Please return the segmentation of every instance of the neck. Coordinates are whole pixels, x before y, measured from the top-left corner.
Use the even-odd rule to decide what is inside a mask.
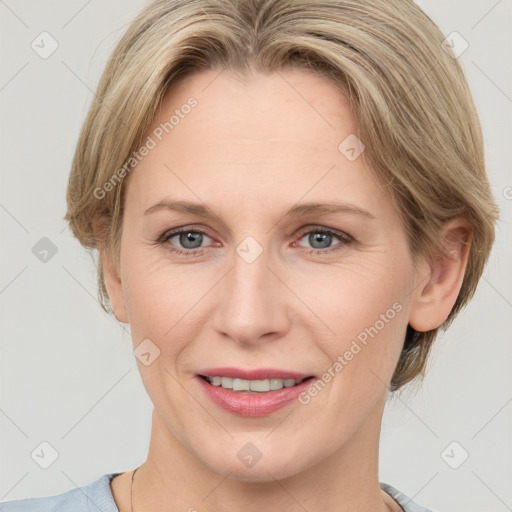
[[[347,512],[356,510],[378,512],[387,512],[400,509],[395,502],[380,489],[378,477],[378,457],[380,426],[384,403],[382,403],[345,445],[303,470],[283,478],[277,478],[272,474],[279,474],[279,469],[272,465],[272,461],[262,457],[258,464],[267,464],[266,469],[261,465],[258,479],[250,481],[234,477],[232,471],[221,474],[212,470],[202,460],[175,437],[155,410],[153,414],[151,439],[147,461],[138,469],[133,486],[133,512],[148,512],[152,510],[200,510],[204,512],[229,512],[242,509],[247,512],[258,512],[262,509],[319,512]],[[307,456],[307,446],[302,452]]]

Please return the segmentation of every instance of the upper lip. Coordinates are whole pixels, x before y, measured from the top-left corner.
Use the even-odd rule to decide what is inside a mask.
[[[245,369],[233,367],[222,367],[220,368],[209,368],[198,371],[198,375],[212,377],[219,376],[223,377],[236,378],[247,380],[283,379],[290,379],[301,380],[314,375],[281,369],[271,368]]]

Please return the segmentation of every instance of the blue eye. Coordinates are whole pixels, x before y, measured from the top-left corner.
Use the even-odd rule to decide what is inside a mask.
[[[328,253],[342,248],[353,241],[352,237],[345,233],[323,228],[316,228],[302,233],[300,240],[306,239],[311,246],[312,251],[310,253],[322,254],[323,253]],[[332,247],[333,239],[337,239],[341,242],[333,246]]]
[[[158,243],[163,244],[170,243],[171,247],[171,251],[179,254],[192,255],[197,254],[203,248],[202,243],[205,237],[211,240],[205,233],[199,230],[189,229],[186,228],[164,233],[159,239]],[[177,238],[178,246],[170,241],[174,238]]]
[[[208,240],[213,241],[204,231],[187,227],[165,232],[157,239],[157,244],[166,246],[171,252],[182,255],[191,256],[202,254],[203,250],[208,246],[202,244]],[[330,253],[342,249],[355,240],[346,233],[333,230],[321,227],[301,232],[299,241],[306,239],[310,246],[309,254],[317,254],[321,255]],[[308,248],[301,245],[297,246],[301,247]],[[338,240],[338,243],[332,243]],[[174,242],[172,240],[176,238]]]

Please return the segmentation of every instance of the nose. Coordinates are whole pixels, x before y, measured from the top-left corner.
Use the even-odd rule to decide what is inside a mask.
[[[290,326],[289,297],[289,291],[277,277],[278,271],[270,266],[272,264],[265,249],[254,261],[244,258],[243,253],[234,252],[232,260],[232,267],[222,281],[222,285],[218,288],[218,298],[214,315],[213,325],[221,336],[228,337],[241,345],[258,345],[263,342],[277,339],[285,335]]]

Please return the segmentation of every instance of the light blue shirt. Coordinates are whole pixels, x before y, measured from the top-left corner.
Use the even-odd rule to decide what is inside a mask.
[[[110,473],[102,476],[88,485],[70,490],[59,495],[43,497],[19,499],[0,503],[0,512],[119,512],[110,489],[110,482],[113,478],[122,473]],[[431,510],[420,506],[407,496],[388,484],[380,483],[381,488],[395,499],[406,512],[432,512]]]

